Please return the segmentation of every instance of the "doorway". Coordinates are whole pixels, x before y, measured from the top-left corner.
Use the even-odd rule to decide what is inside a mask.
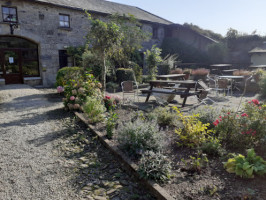
[[[8,84],[19,84],[23,83],[22,71],[20,53],[18,50],[9,50],[1,49],[0,52],[1,59],[0,60],[2,70],[1,71],[3,74],[4,79],[5,77],[5,83]]]
[[[5,84],[19,84],[23,83],[24,77],[40,77],[39,68],[38,49],[38,45],[30,41],[23,38],[16,37],[10,36],[0,36],[0,78],[5,78]]]

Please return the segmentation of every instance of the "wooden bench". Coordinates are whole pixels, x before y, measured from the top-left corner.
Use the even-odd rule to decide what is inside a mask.
[[[180,95],[181,98],[185,98],[184,99],[182,106],[183,108],[185,105],[187,97],[197,95],[199,95],[201,91],[198,91],[188,92],[182,88],[182,90],[177,90],[180,88],[170,88],[168,89],[173,89],[173,91],[159,91],[147,89],[142,90],[140,91],[144,94],[158,93],[165,94],[169,94]],[[146,101],[147,103],[147,100]]]

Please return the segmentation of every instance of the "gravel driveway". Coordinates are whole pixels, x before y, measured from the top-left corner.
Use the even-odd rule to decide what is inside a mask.
[[[62,103],[49,101],[45,94],[41,91],[30,87],[26,85],[9,85],[5,86],[0,86],[0,162],[0,199],[7,200],[12,199],[16,200],[25,199],[79,199],[76,195],[69,180],[60,164],[61,160],[54,151],[53,145],[54,133],[62,131],[61,121],[63,117],[56,115],[57,111],[62,109]]]
[[[60,96],[56,94],[54,89],[35,89],[26,85],[8,85],[6,86],[0,86],[0,200],[77,200],[81,199],[94,200],[124,200],[128,199],[149,200],[154,199],[148,192],[123,170],[121,166],[104,146],[100,144],[93,134],[83,125],[75,121],[73,114],[64,111]]]

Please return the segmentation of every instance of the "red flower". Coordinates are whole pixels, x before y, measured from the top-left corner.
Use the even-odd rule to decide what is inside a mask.
[[[222,116],[219,116],[219,118],[222,118]]]
[[[256,99],[253,99],[252,102],[256,105],[260,104],[258,103],[260,102]]]
[[[226,114],[230,115],[232,113],[229,112]]]
[[[251,101],[248,101],[248,103],[251,103]]]
[[[111,99],[111,97],[109,96],[105,96],[106,99]]]
[[[241,114],[242,117],[247,117],[249,116],[245,113]]]

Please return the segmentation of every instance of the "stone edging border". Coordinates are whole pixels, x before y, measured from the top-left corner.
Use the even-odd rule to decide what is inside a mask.
[[[118,149],[113,143],[113,142],[105,138],[105,135],[98,131],[94,130],[94,126],[88,123],[90,122],[84,118],[83,114],[77,112],[73,113],[84,123],[85,123],[92,132],[97,135],[100,141],[105,147],[109,149],[114,156],[121,162],[123,167],[138,180],[140,180],[143,185],[156,197],[160,200],[174,200],[174,198],[169,195],[164,189],[154,182],[148,181],[140,177],[140,176],[137,172],[138,166],[128,159],[123,152]]]

